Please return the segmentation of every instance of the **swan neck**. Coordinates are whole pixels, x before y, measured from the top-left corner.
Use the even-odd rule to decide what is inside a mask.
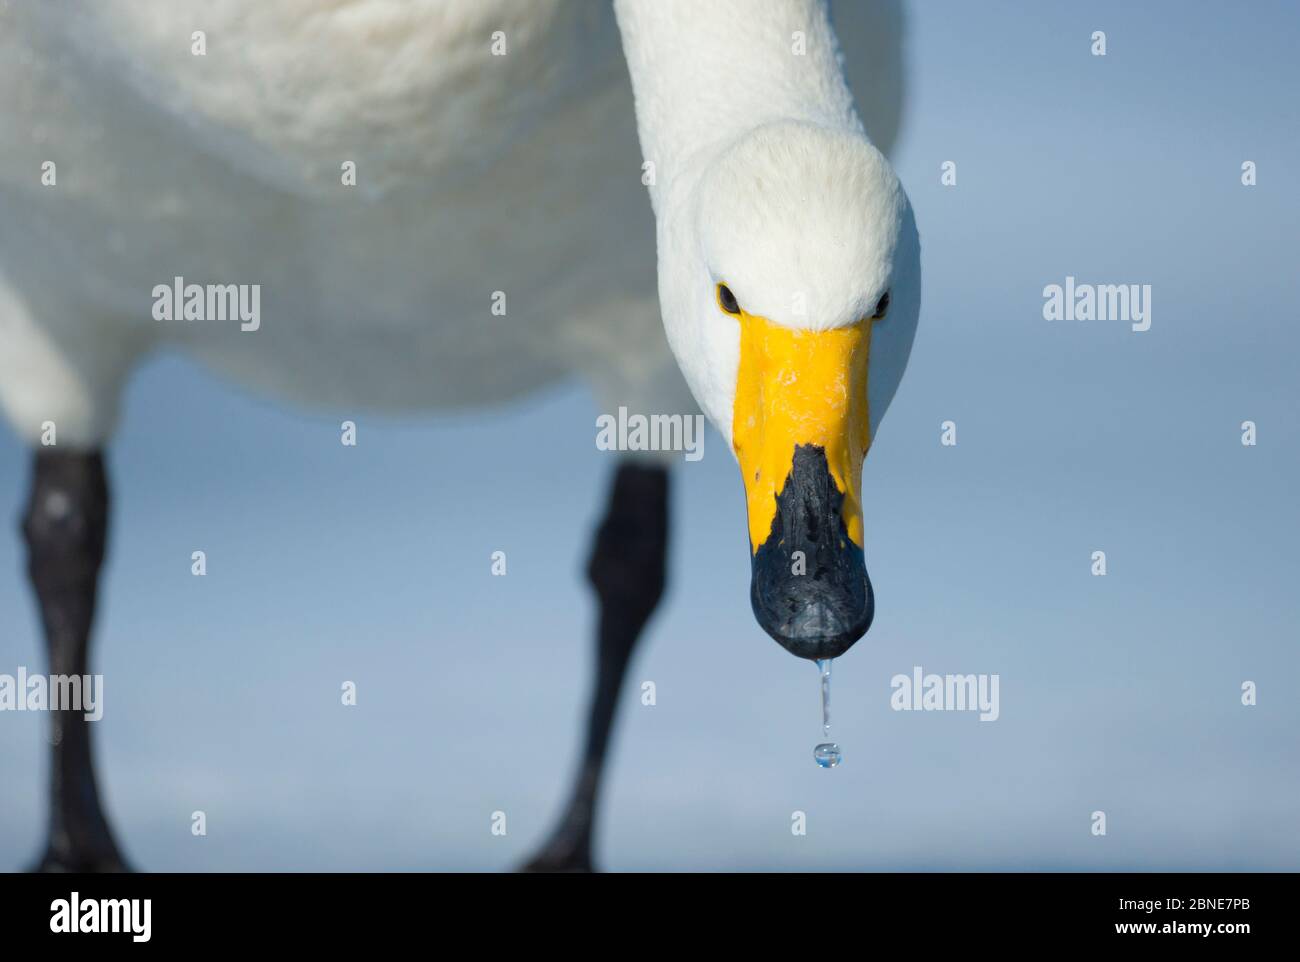
[[[792,0],[779,4],[756,0],[615,0],[615,8],[635,96],[638,126],[643,154],[643,177],[658,212],[664,195],[680,182],[689,182],[728,144],[758,126],[790,119],[863,132],[842,69],[839,48],[826,4],[820,0]]]

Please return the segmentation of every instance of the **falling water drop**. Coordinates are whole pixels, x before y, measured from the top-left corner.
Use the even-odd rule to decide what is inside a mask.
[[[842,761],[842,753],[836,743],[821,743],[814,748],[814,758],[818,765],[824,768],[834,768]]]
[[[823,726],[823,736],[830,738],[830,691],[831,659],[819,659],[816,663],[819,671],[821,687]],[[815,746],[814,757],[817,764],[824,768],[833,768],[841,763],[843,756],[837,744],[827,741]]]

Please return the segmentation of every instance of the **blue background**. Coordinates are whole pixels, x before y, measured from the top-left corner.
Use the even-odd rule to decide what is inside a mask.
[[[910,7],[910,91],[897,165],[918,213],[924,256],[924,309],[911,367],[866,465],[867,556],[879,603],[873,631],[834,667],[835,730],[846,764],[827,773],[810,758],[819,734],[817,674],[762,635],[750,616],[742,488],[731,456],[712,432],[702,461],[675,468],[671,590],[629,673],[598,833],[598,858],[606,868],[1300,868],[1300,661],[1297,657],[1297,259],[1300,14],[1294,4],[1116,3],[1090,5],[928,2]],[[96,641],[96,670],[107,675],[106,718],[96,726],[102,792],[128,856],[143,869],[503,869],[522,861],[553,823],[574,765],[590,682],[592,606],[580,572],[616,456],[594,448],[596,406],[578,384],[501,411],[396,421],[348,411],[300,413],[242,394],[181,358],[151,360],[132,382],[110,459],[115,512]],[[44,821],[45,717],[0,714],[0,868],[15,869],[36,854]],[[982,724],[973,713],[891,711],[889,678],[913,669],[1001,675],[1001,720]],[[1152,284],[1152,330],[1138,335],[1121,321],[1045,322],[1041,289],[1070,275],[1082,282]],[[0,673],[45,667],[13,524],[0,537]],[[8,430],[0,433],[0,516],[16,520],[27,491],[28,454]],[[358,447],[339,445],[338,422],[358,420]],[[207,551],[208,577],[190,576],[190,552]],[[958,446],[939,445],[939,423],[957,422]],[[340,706],[342,681],[358,683],[359,706]],[[1089,55],[1094,29],[1107,31],[1108,56]],[[1257,162],[1259,186],[1240,185],[1242,161]],[[1109,575],[1090,576],[1092,551],[1107,552]],[[1257,422],[1259,445],[1242,447],[1239,424]],[[1259,705],[1240,705],[1242,681],[1259,684]],[[658,705],[640,705],[640,681],[657,683]],[[193,810],[207,812],[208,837],[190,835]],[[944,160],[958,163],[958,186],[939,185]],[[490,576],[494,550],[507,552],[508,576]],[[790,834],[792,811],[807,812],[807,836]],[[1107,812],[1107,836],[1090,834],[1092,811]],[[507,812],[508,835],[489,833],[494,810]]]

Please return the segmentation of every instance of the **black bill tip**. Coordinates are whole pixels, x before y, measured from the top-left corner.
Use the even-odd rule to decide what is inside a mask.
[[[830,659],[841,655],[868,631],[874,615],[874,595],[865,567],[862,548],[851,541],[841,512],[844,499],[829,471],[825,452],[820,446],[802,445],[795,449],[791,470],[779,495],[769,537],[752,558],[751,604],[760,626],[790,653],[808,659]]]

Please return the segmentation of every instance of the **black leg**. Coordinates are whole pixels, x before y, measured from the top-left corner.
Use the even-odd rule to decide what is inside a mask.
[[[101,453],[66,452],[44,449],[35,454],[32,490],[22,528],[29,550],[29,574],[43,620],[50,674],[83,675],[88,674],[88,648],[96,598],[98,574],[105,551],[109,498]],[[91,753],[91,726],[80,711],[52,711],[49,826],[46,850],[35,869],[49,871],[127,871],[100,806]]]
[[[554,833],[525,868],[532,871],[592,871],[591,844],[600,778],[622,681],[638,638],[664,591],[668,522],[668,469],[624,462],[617,470],[606,514],[598,530],[587,573],[599,600],[596,675],[585,748],[569,803]]]

